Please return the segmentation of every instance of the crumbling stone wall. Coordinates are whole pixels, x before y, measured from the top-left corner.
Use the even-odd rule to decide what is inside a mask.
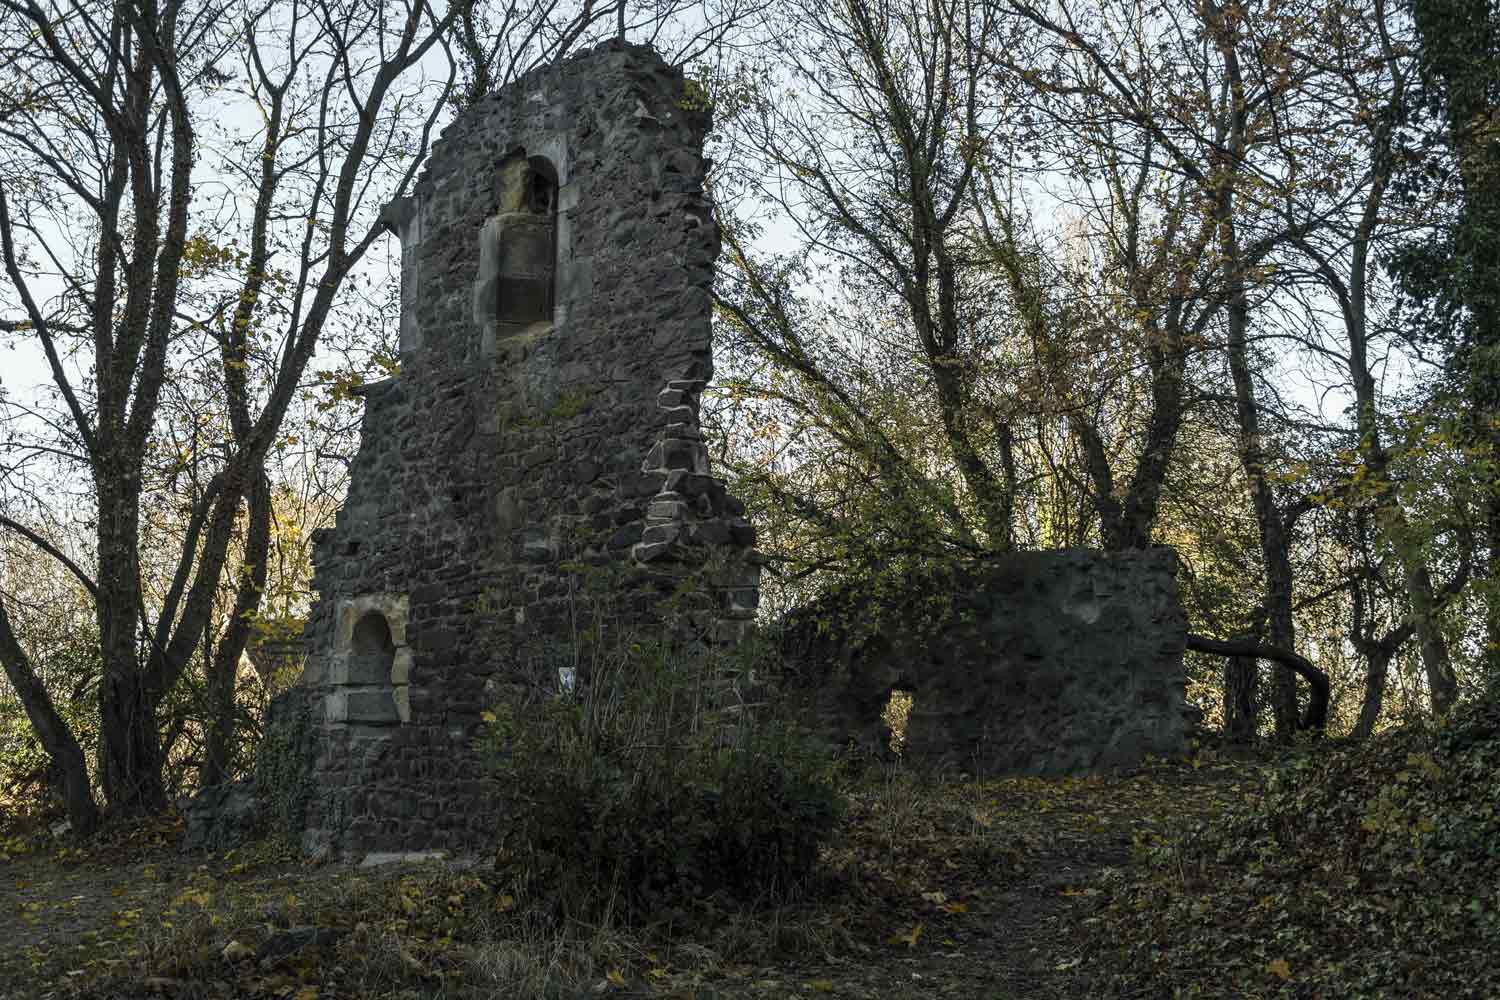
[[[698,397],[711,373],[709,288],[720,239],[704,189],[706,112],[691,102],[683,77],[646,47],[612,43],[530,74],[465,111],[436,142],[412,197],[390,205],[384,218],[402,247],[401,368],[398,376],[364,388],[362,439],[337,527],[315,539],[317,604],[307,624],[308,663],[296,700],[311,719],[310,768],[317,790],[305,820],[307,849],[337,853],[483,849],[496,833],[494,795],[472,745],[484,712],[509,685],[555,690],[584,612],[579,577],[587,568],[616,574],[608,611],[611,628],[657,627],[662,596],[676,591],[692,598],[682,626],[704,643],[732,639],[755,612],[758,579],[752,528],[710,469],[698,422]]]
[[[787,655],[803,674],[810,722],[836,743],[881,748],[890,737],[881,716],[893,690],[911,693],[903,757],[929,764],[949,765],[976,774],[1079,774],[1135,765],[1147,754],[1176,755],[1186,750],[1184,647],[1187,627],[1176,588],[1176,552],[1166,547],[1124,552],[1078,550],[1014,553],[947,577],[937,591],[882,596],[884,608],[863,608],[857,596],[806,615],[789,630]],[[902,614],[903,599],[922,603],[923,611]],[[933,622],[930,628],[913,628],[917,619]]]

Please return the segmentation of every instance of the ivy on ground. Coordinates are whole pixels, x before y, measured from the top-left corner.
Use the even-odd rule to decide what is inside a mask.
[[[1104,911],[1088,922],[1097,961],[1120,990],[1152,984],[1158,996],[1482,997],[1500,995],[1500,704],[1469,705],[1436,730],[1404,729],[1357,743],[1306,746],[1259,770],[1258,780],[1220,816],[1195,823],[1172,837],[1139,845],[1141,865],[1115,872],[1104,884]]]

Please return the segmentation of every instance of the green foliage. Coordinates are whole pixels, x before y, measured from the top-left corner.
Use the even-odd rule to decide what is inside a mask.
[[[564,422],[588,410],[593,402],[596,393],[580,388],[575,388],[562,391],[555,402],[547,409],[541,422],[546,423]]]
[[[8,803],[36,803],[44,799],[48,782],[50,760],[36,736],[18,699],[6,697],[0,699],[0,799]]]
[[[1222,814],[1168,843],[1137,843],[1137,856],[1148,868],[1123,874],[1111,886],[1109,908],[1099,925],[1101,944],[1128,981],[1150,981],[1158,994],[1198,995],[1191,970],[1213,967],[1232,995],[1412,996],[1493,995],[1500,986],[1500,733],[1500,704],[1493,701],[1462,706],[1441,729],[1398,729],[1359,743],[1294,751],[1261,773],[1259,782]]]
[[[277,712],[274,707],[267,715],[265,731],[256,751],[254,774],[256,793],[266,811],[265,821],[272,832],[287,835],[302,829],[304,815],[314,787],[310,774],[307,747],[310,736],[306,712],[298,710]],[[282,698],[294,699],[298,692],[290,692]],[[299,708],[295,702],[287,708]]]
[[[892,558],[863,576],[846,578],[832,585],[785,617],[781,626],[793,644],[811,641],[818,645],[861,650],[884,643],[888,634],[903,635],[915,643],[935,638],[956,625],[972,621],[975,609],[964,606],[961,596],[975,589],[974,577],[983,571],[983,562],[957,558]]]
[[[730,673],[704,656],[683,656],[664,646],[635,643],[615,655],[598,657],[575,692],[504,700],[486,718],[490,724],[483,743],[507,802],[496,867],[521,896],[547,894],[561,913],[594,916],[614,910],[641,916],[695,903],[721,892],[742,900],[792,894],[807,880],[841,812],[841,799],[827,781],[828,756],[780,718],[728,695]]]
[[[95,687],[101,671],[96,628],[86,610],[55,597],[41,601],[25,615],[13,615],[13,625],[36,652],[39,673],[52,694],[54,706],[77,739],[86,757],[91,758],[98,743],[100,727]],[[33,728],[21,702],[6,683],[0,680],[0,810],[18,813],[38,812],[48,818],[61,810],[59,777]]]

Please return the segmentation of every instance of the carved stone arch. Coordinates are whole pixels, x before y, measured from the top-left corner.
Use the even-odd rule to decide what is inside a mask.
[[[329,680],[334,686],[328,705],[328,720],[366,725],[396,725],[410,720],[409,684],[412,653],[406,642],[406,623],[409,603],[403,595],[366,595],[347,601],[340,612]]]

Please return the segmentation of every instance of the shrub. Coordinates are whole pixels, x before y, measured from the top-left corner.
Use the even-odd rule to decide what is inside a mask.
[[[483,747],[507,798],[496,866],[523,897],[547,895],[564,914],[596,916],[611,909],[641,918],[720,894],[751,900],[784,896],[805,884],[817,861],[818,848],[836,825],[842,801],[829,783],[829,755],[763,704],[749,703],[733,682],[750,674],[706,656],[676,656],[663,646],[633,643],[613,656],[597,656],[572,691],[512,695],[493,709]]]

